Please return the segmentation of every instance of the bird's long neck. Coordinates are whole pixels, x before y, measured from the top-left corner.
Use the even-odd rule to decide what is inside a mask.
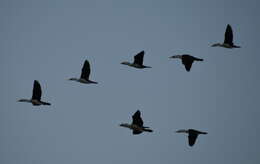
[[[20,102],[26,102],[31,103],[32,102],[31,99],[21,99],[17,101]]]
[[[131,130],[132,126],[132,125],[127,123],[123,123],[119,125],[122,127],[130,128]]]
[[[68,80],[74,81],[78,81],[78,78],[71,78]]]
[[[177,131],[175,132],[177,133],[188,133],[188,130],[182,129]]]
[[[132,66],[133,63],[131,63],[126,61],[121,63],[121,64],[125,65]]]
[[[169,57],[171,58],[177,58],[182,59],[182,55],[175,55],[173,56]]]
[[[215,43],[217,44],[213,44],[212,47],[223,47],[223,44],[219,43]]]

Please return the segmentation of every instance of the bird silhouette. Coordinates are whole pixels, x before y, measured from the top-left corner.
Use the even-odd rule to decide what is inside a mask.
[[[91,72],[90,65],[88,60],[85,60],[84,64],[81,71],[81,74],[80,78],[70,78],[69,80],[75,81],[86,84],[97,84],[97,82],[93,81],[92,81],[89,79],[90,73]]]
[[[197,131],[199,130],[190,129],[186,130],[182,129],[175,132],[178,133],[188,133],[188,138],[189,146],[193,146],[195,143],[198,136],[198,135],[203,134],[207,134],[207,132]]]
[[[21,99],[17,101],[20,102],[24,102],[33,103],[31,104],[35,106],[44,105],[51,105],[51,104],[47,102],[41,101],[42,90],[41,89],[40,83],[36,80],[34,80],[33,90],[32,94],[32,98],[30,99]]]
[[[141,117],[141,112],[138,110],[137,110],[132,117],[132,124],[124,123],[120,124],[121,128],[122,127],[128,128],[132,130],[133,135],[135,135],[139,134],[143,132],[152,132],[154,131],[148,128],[150,127],[147,127],[143,126],[143,121]]]
[[[143,51],[140,52],[136,55],[134,57],[134,62],[132,63],[125,61],[120,64],[131,66],[129,67],[132,67],[140,69],[146,68],[150,68],[152,67],[143,65],[143,60],[145,52]]]
[[[176,55],[169,57],[172,58],[178,58],[182,60],[182,63],[185,67],[186,71],[187,71],[189,72],[191,68],[194,61],[203,61],[203,59],[197,58],[187,54],[182,54],[184,55]]]
[[[228,24],[226,28],[224,40],[224,43],[217,43],[212,45],[212,47],[216,47],[231,48],[240,48],[240,46],[234,45],[233,40],[233,34],[232,27]]]

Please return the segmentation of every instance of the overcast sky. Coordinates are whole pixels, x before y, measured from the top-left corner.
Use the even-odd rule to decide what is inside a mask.
[[[117,0],[48,0],[42,1],[34,0],[0,0],[0,61],[1,85],[0,100],[1,104],[0,115],[0,164],[7,164],[131,164],[135,163],[150,164],[187,164],[191,163],[202,164],[259,164],[260,106],[259,97],[260,85],[258,63],[260,59],[259,54],[259,2],[255,0],[231,0],[205,1],[183,0],[176,1],[170,0],[161,1],[149,0],[144,1],[136,0],[127,1]],[[152,128],[155,133],[144,133],[134,136],[130,130],[117,126],[122,122],[131,122],[131,116],[138,108],[142,112],[144,124]],[[15,102],[21,98],[31,98],[33,81],[38,79],[43,89],[42,99],[53,104],[50,106],[33,106],[28,103]],[[234,34],[234,43],[243,48],[237,49],[212,48],[211,43],[223,42],[225,29],[228,23],[232,26]],[[72,77],[79,77],[85,59],[90,61],[92,71],[89,79],[100,83],[97,85],[86,85],[66,80]],[[169,56],[186,53],[202,58],[204,62],[195,62],[190,72],[186,71],[180,60],[168,59]],[[174,130],[192,128],[208,132],[208,135],[199,136],[194,147],[189,147],[186,134],[176,134]],[[133,61],[133,56],[144,49],[145,53],[144,64],[153,68],[140,70],[119,64],[123,61]]]

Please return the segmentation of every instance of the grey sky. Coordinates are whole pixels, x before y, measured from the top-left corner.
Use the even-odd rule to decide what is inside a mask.
[[[196,1],[190,0],[174,1],[170,0],[160,1],[151,0],[147,1],[133,0],[129,1],[95,0],[51,0],[39,1],[1,0],[0,5],[0,58],[0,72],[2,77],[0,97],[1,106],[0,115],[0,164],[71,164],[102,163],[113,164],[117,163],[182,164],[192,163],[210,164],[242,164],[247,163],[256,164],[260,163],[259,150],[259,85],[258,61],[260,60],[258,42],[260,25],[259,20],[259,4],[258,0],[244,1],[240,0]],[[155,133],[133,136],[130,130],[117,126],[123,122],[131,122],[131,116],[138,108],[141,112],[145,124],[153,129]],[[34,79],[40,81],[43,91],[43,99],[52,103],[51,107],[41,106],[36,107],[29,104],[15,102],[21,98],[30,98]],[[89,60],[92,68],[91,79],[100,83],[97,85],[85,85],[66,80],[71,77],[78,77],[85,59]],[[234,42],[243,47],[240,49],[211,48],[211,44],[223,41],[226,24],[231,24],[234,34]],[[179,60],[169,60],[169,56],[186,53],[205,59],[204,62],[194,63],[191,72],[187,73]],[[179,128],[193,128],[206,131],[210,134],[199,137],[194,147],[190,148],[185,135],[173,133]],[[121,65],[120,61],[133,60],[133,56],[142,50],[146,50],[144,64],[154,67],[152,69],[140,70]]]

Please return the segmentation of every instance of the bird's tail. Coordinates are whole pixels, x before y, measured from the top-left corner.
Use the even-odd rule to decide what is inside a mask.
[[[92,81],[89,80],[90,83],[94,84],[98,84],[98,82]]]
[[[42,105],[52,105],[50,103],[41,101]]]
[[[203,59],[197,58],[195,58],[195,61],[203,61]]]
[[[148,132],[153,132],[153,130],[147,128],[143,128],[143,131]]]
[[[209,134],[206,132],[200,132],[200,134]]]

